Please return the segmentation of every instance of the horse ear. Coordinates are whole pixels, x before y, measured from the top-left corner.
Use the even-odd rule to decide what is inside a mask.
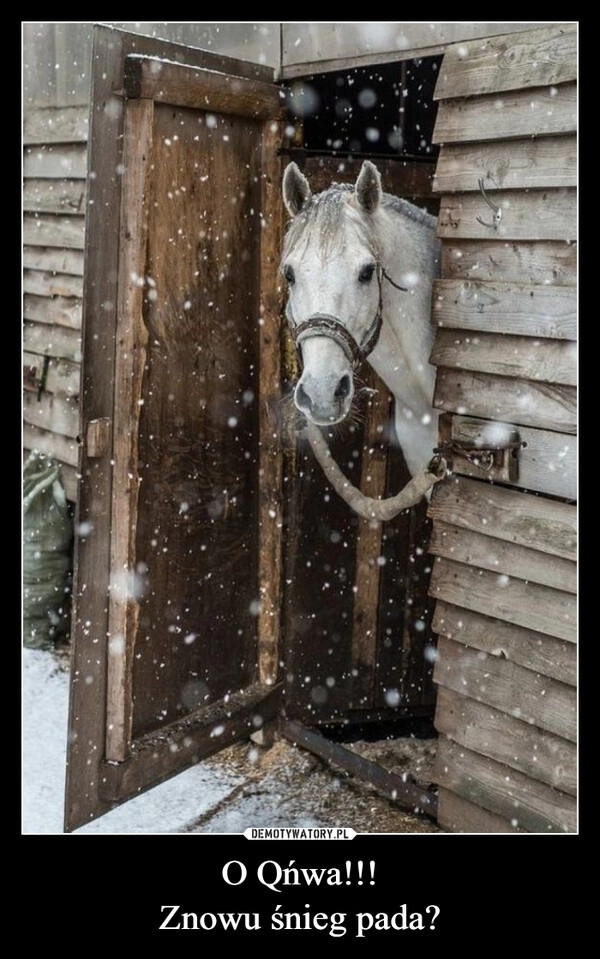
[[[381,178],[380,174],[377,168],[371,161],[365,160],[357,179],[355,189],[357,198],[359,203],[367,213],[371,213],[375,210],[379,203],[382,195]]]
[[[309,183],[296,164],[293,160],[288,165],[285,170],[283,178],[283,197],[286,208],[292,217],[297,215],[312,195]]]

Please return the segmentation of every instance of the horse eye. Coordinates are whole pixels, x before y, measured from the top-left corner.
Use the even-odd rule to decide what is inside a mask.
[[[286,264],[283,269],[283,273],[284,277],[289,284],[292,285],[295,283],[295,274],[293,268],[288,264]]]
[[[370,282],[373,276],[375,269],[375,264],[367,264],[361,268],[359,274],[358,279],[360,283],[366,283]]]

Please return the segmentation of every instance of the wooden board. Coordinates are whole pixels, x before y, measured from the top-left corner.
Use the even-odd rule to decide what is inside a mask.
[[[47,247],[52,246],[63,247],[82,250],[84,245],[84,218],[80,216],[62,216],[47,214],[37,214],[25,213],[23,221],[23,242],[30,245]]]
[[[23,143],[28,144],[69,143],[87,142],[89,130],[88,116],[89,110],[87,105],[83,106],[47,107],[29,108],[25,111],[23,121]]]
[[[433,565],[430,593],[432,597],[545,634],[576,643],[577,634],[576,629],[577,602],[572,594],[504,575],[498,575],[486,570],[477,570],[464,564],[438,557]]]
[[[313,23],[283,22],[282,27],[282,77],[305,76],[318,72],[349,69],[364,65],[385,63],[425,56],[442,52],[455,42],[517,31],[528,31],[535,27],[536,23],[490,22],[450,22],[411,21],[407,22],[317,22]]]
[[[75,398],[79,396],[80,388],[81,369],[80,364],[64,359],[49,358],[48,362],[44,387],[47,392],[57,396],[62,396]]]
[[[31,212],[48,213],[79,214],[85,214],[86,202],[86,188],[84,180],[28,179],[24,182],[23,197],[23,210]]]
[[[577,282],[577,247],[575,243],[565,243],[563,239],[556,242],[512,242],[495,240],[493,231],[488,230],[485,237],[474,240],[455,240],[446,236],[442,245],[441,264],[443,276],[450,279],[485,281],[502,281],[560,287],[574,287]]]
[[[437,600],[432,627],[437,633],[490,654],[516,663],[544,676],[548,676],[570,686],[577,686],[577,649],[576,644],[554,638],[478,613]]]
[[[526,191],[515,190],[490,191],[490,196],[502,210],[502,217],[497,230],[484,224],[492,222],[492,212],[479,192],[444,195],[441,199],[438,226],[438,236],[445,239],[467,238],[485,240],[560,240],[564,242],[574,241],[577,236],[577,206],[574,191],[566,188]],[[484,223],[477,221],[480,216]]]
[[[452,330],[438,330],[430,359],[434,366],[483,372],[519,380],[533,380],[548,383],[575,386],[577,382],[577,348],[574,342],[502,334],[464,332]]]
[[[382,157],[377,158],[376,165],[381,175],[384,192],[405,198],[422,206],[431,201],[432,183],[435,163],[403,161]],[[298,164],[309,181],[314,194],[328,188],[332,182],[355,183],[364,158],[349,156],[341,157],[315,156],[298,157]]]
[[[263,125],[261,153],[261,203],[262,225],[260,244],[259,306],[261,318],[259,347],[260,367],[259,392],[259,423],[260,441],[258,522],[259,526],[258,557],[258,577],[261,602],[257,625],[258,643],[258,676],[261,683],[272,685],[278,680],[281,657],[281,625],[283,553],[282,531],[283,525],[283,442],[280,428],[282,377],[282,361],[280,344],[283,289],[279,281],[279,265],[283,235],[283,212],[280,196],[282,165],[278,152],[282,137],[281,125],[270,119]]]
[[[509,821],[493,813],[447,789],[440,787],[438,791],[438,824],[442,829],[455,833],[477,834],[482,833],[486,834],[501,833],[511,834],[524,832]]]
[[[76,441],[44,429],[40,429],[28,423],[23,423],[23,449],[32,450],[37,449],[52,456],[59,461],[74,467],[78,467],[79,445]]]
[[[441,736],[439,740],[434,774],[437,782],[444,788],[499,817],[506,819],[514,828],[534,833],[575,832],[577,828],[577,809],[575,799],[567,794],[535,780],[502,764],[482,756]]]
[[[283,106],[283,97],[280,89],[271,83],[199,69],[158,58],[145,57],[134,54],[128,57],[125,66],[125,83],[126,95],[131,98],[150,98],[157,102],[257,119],[275,119]]]
[[[521,546],[494,539],[482,533],[475,532],[437,521],[434,526],[429,546],[430,552],[438,556],[443,556],[468,565],[519,578],[573,593],[577,593],[577,569],[575,563]]]
[[[575,743],[577,738],[577,704],[576,689],[504,659],[441,637],[438,646],[438,654],[434,669],[434,679],[437,684],[453,691],[463,697],[468,697],[493,707],[501,712]]]
[[[83,277],[83,255],[81,251],[48,247],[27,247],[23,248],[23,267],[34,270],[53,271]]]
[[[479,282],[475,280],[460,280],[445,279],[434,282],[433,318],[440,327],[530,337],[575,341],[577,334],[577,299],[576,290],[557,286],[496,281]]]
[[[550,25],[527,33],[509,34],[484,40],[467,41],[456,44],[449,48],[444,57],[435,93],[435,99],[442,99],[476,95],[569,82],[577,79],[577,23]]]
[[[85,144],[53,145],[42,144],[38,146],[27,146],[24,151],[23,169],[24,177],[29,178],[85,179],[87,175],[87,148]]]
[[[577,84],[565,83],[558,86],[550,86],[511,91],[451,100],[442,100],[439,104],[432,142],[441,144],[475,141],[484,141],[576,132],[577,126]]]
[[[57,296],[82,298],[83,293],[83,278],[76,276],[54,272],[45,272],[38,270],[32,270],[24,269],[23,274],[23,289],[25,293],[41,296],[53,297]]]
[[[78,331],[62,327],[36,323],[26,322],[24,326],[23,340],[24,348],[33,353],[64,358],[77,362],[81,361],[81,338]]]
[[[436,409],[478,417],[546,429],[574,435],[577,430],[577,393],[574,387],[534,382],[527,380],[516,381],[509,378],[487,374],[438,368],[433,404]]]
[[[508,489],[455,476],[436,486],[427,512],[433,519],[495,538],[568,560],[575,561],[577,557],[577,511],[574,506],[538,497]]]
[[[573,796],[577,794],[577,750],[575,744],[501,711],[444,687],[439,687],[435,719],[435,728],[458,744],[497,761]]]
[[[25,294],[23,302],[23,315],[26,320],[36,321],[36,323],[48,325],[56,325],[74,330],[81,330],[82,300],[58,296],[51,298]],[[48,337],[50,332],[46,331],[44,335]]]
[[[434,192],[445,193],[474,191],[479,192],[479,178],[483,178],[485,191],[497,202],[502,199],[504,190],[573,187],[577,185],[577,141],[574,136],[537,137],[486,143],[446,145],[441,147],[433,184]],[[482,210],[482,217],[487,220],[486,211]],[[502,216],[509,213],[507,208]]]
[[[573,500],[577,500],[578,488],[577,455],[577,439],[569,435],[549,430],[535,429],[520,425],[509,424],[517,430],[521,441],[527,444],[519,453],[519,477],[512,486]],[[442,438],[448,440],[458,437],[462,440],[478,442],[482,428],[489,430],[490,422],[469,417],[443,414],[440,418],[440,427]],[[508,481],[493,468],[485,474],[465,459],[454,456],[453,471],[458,474],[491,481],[498,480],[508,485]]]
[[[79,411],[77,405],[70,398],[43,393],[39,398],[35,394],[25,393],[23,399],[23,418],[24,422],[53,432],[65,437],[76,438],[79,432]]]

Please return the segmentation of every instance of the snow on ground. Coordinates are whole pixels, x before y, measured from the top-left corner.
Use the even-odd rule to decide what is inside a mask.
[[[22,832],[26,834],[63,833],[63,822],[69,673],[66,664],[57,660],[49,651],[23,649],[23,809]],[[191,821],[221,801],[242,779],[241,775],[201,764],[186,771],[112,811],[101,818],[77,830],[77,834],[156,833],[184,832]]]
[[[438,832],[437,826],[424,817],[414,816],[379,796],[368,787],[334,771],[304,749],[296,748],[286,741],[277,741],[267,750],[248,742],[236,744],[126,803],[76,831],[76,835],[98,834],[241,833],[248,827],[326,827],[339,826],[352,828],[359,833],[412,833]],[[23,649],[23,834],[54,834],[63,832],[63,818],[69,673],[66,659],[45,651]],[[397,771],[417,771],[420,781],[426,781],[435,747],[431,742],[407,739],[357,745],[357,751],[375,760],[383,758],[388,766],[399,764]]]

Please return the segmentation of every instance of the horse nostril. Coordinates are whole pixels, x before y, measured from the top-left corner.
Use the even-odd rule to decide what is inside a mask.
[[[303,387],[302,383],[298,383],[295,393],[295,401],[297,406],[302,412],[307,413],[311,412],[312,406],[310,397]]]
[[[352,385],[351,378],[348,374],[344,374],[340,380],[334,394],[336,399],[341,401],[346,399],[350,393]]]

